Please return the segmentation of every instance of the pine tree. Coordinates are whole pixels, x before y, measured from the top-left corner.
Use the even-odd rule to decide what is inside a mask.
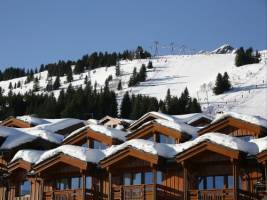
[[[130,118],[130,115],[132,111],[132,103],[128,92],[126,92],[123,97],[120,109],[120,117],[122,118],[126,118],[126,119]]]
[[[147,67],[147,69],[152,69],[153,68],[153,64],[152,61],[149,61]]]
[[[57,76],[53,85],[53,89],[55,90],[59,89],[60,85],[60,78],[61,77]]]
[[[86,74],[85,78],[84,83],[85,84],[87,85],[88,81],[88,76]]]
[[[138,80],[138,74],[136,68],[137,67],[134,67],[132,75],[130,78],[128,85],[130,87],[134,86],[138,83],[137,78]]]
[[[229,80],[229,74],[228,76],[227,72],[225,72],[222,79],[223,79],[223,91],[227,91],[230,90],[231,86],[231,84]]]
[[[193,98],[192,102],[191,102],[189,110],[190,110],[190,113],[201,113],[201,107],[196,98]]]
[[[223,78],[221,74],[222,73],[218,73],[215,84],[215,87],[213,89],[214,94],[218,95],[223,93],[224,91],[224,87],[223,85],[224,81],[223,83]]]
[[[10,82],[9,85],[8,89],[11,90],[13,89],[12,82]]]
[[[241,66],[245,64],[245,59],[246,55],[245,57],[245,52],[243,48],[244,47],[242,47],[238,49],[236,53],[235,61],[235,65],[237,66]]]
[[[143,63],[142,65],[139,72],[138,76],[138,80],[136,81],[140,82],[144,82],[145,81],[147,77],[146,71],[146,67]]]
[[[118,62],[117,66],[116,64],[116,70],[115,68],[116,71],[115,73],[117,78],[118,77],[121,75],[120,67],[120,63]]]
[[[122,90],[122,85],[121,80],[120,80],[117,87],[117,90]]]
[[[39,91],[40,87],[39,89],[39,81],[37,77],[34,78],[33,92],[35,92]]]
[[[53,89],[53,87],[52,78],[48,77],[48,82],[46,88],[47,91],[52,91]]]
[[[69,72],[68,70],[67,77],[67,82],[72,82],[73,80],[73,74],[71,69]]]

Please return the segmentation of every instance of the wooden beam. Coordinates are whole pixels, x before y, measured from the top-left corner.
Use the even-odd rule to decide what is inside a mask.
[[[267,190],[267,163],[265,160],[264,165],[265,179],[265,190]]]
[[[86,198],[86,179],[85,172],[83,169],[82,174],[82,181],[83,183],[82,188],[83,196],[82,194],[82,199],[85,200]]]
[[[184,162],[182,163],[183,167],[183,171],[184,185],[183,184],[184,188],[183,187],[184,190],[184,200],[188,200],[188,171],[187,167]]]
[[[233,160],[232,164],[233,168],[233,186],[234,196],[234,200],[238,200],[238,193],[239,183],[239,179],[237,167],[237,163],[236,160]]]
[[[112,200],[112,175],[110,171],[108,172],[109,180],[109,187],[108,196],[108,200]]]
[[[156,200],[157,198],[157,169],[155,165],[154,164],[152,168],[153,180],[153,200]]]

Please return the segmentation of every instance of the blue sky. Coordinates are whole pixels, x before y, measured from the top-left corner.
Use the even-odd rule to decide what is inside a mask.
[[[156,39],[163,45],[173,42],[178,46],[184,45],[199,50],[211,50],[225,43],[229,43],[236,47],[242,46],[247,47],[251,46],[255,49],[267,49],[267,0],[261,0],[189,0],[93,0],[47,0],[43,1],[29,0],[2,0],[0,4],[0,69],[10,66],[34,67],[61,59],[76,59],[87,53],[95,51],[121,51],[125,49],[135,49],[139,44],[149,50]],[[163,53],[164,49],[159,49]]]

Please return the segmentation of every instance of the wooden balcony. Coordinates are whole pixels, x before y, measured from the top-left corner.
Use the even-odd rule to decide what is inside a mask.
[[[157,185],[150,184],[144,185],[146,184],[142,184],[140,185],[119,186],[117,186],[112,188],[112,190],[113,200],[149,200],[153,199],[154,191],[155,189],[157,199],[171,199],[173,200],[182,198],[182,193],[168,187],[162,185],[156,184]]]
[[[213,189],[209,190],[190,190],[189,193],[189,200],[233,200],[234,198],[234,194],[233,189]],[[259,199],[257,195],[247,191],[239,190],[238,191],[238,199],[241,200],[255,200]]]
[[[30,195],[24,195],[26,196],[16,197],[15,196],[15,200],[30,200]]]

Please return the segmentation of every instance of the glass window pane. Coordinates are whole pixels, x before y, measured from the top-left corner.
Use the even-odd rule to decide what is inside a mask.
[[[92,189],[92,177],[91,176],[87,176],[86,179],[86,189]]]
[[[157,171],[157,184],[162,184],[163,179],[163,175],[161,171]]]
[[[199,179],[198,184],[198,188],[199,190],[203,190],[204,188],[204,177],[198,177],[198,181]]]
[[[134,173],[133,176],[133,185],[140,185],[141,183],[141,173]]]
[[[71,189],[77,189],[81,188],[80,185],[80,179],[82,178],[78,177],[73,177],[75,178],[71,178]]]
[[[228,188],[233,188],[233,176],[228,176]]]
[[[145,177],[144,178],[145,184],[152,184],[153,183],[153,179],[152,172],[145,172],[144,175]]]
[[[85,143],[80,146],[84,147],[88,148],[88,147],[87,143]]]
[[[93,148],[96,149],[106,149],[107,147],[108,146],[98,141],[94,140],[93,143]]]
[[[215,176],[215,188],[218,189],[223,189],[224,187],[224,177],[222,176]]]
[[[209,176],[208,178],[207,176],[207,189],[212,189],[213,187],[213,177]]]
[[[24,181],[20,186],[20,196],[29,195],[30,193],[31,187],[31,183],[28,181]]]
[[[174,138],[166,136],[167,135],[159,134],[159,142],[162,143],[171,144],[175,144],[175,142]]]
[[[123,179],[124,185],[131,185],[131,174],[129,173],[125,173]]]

